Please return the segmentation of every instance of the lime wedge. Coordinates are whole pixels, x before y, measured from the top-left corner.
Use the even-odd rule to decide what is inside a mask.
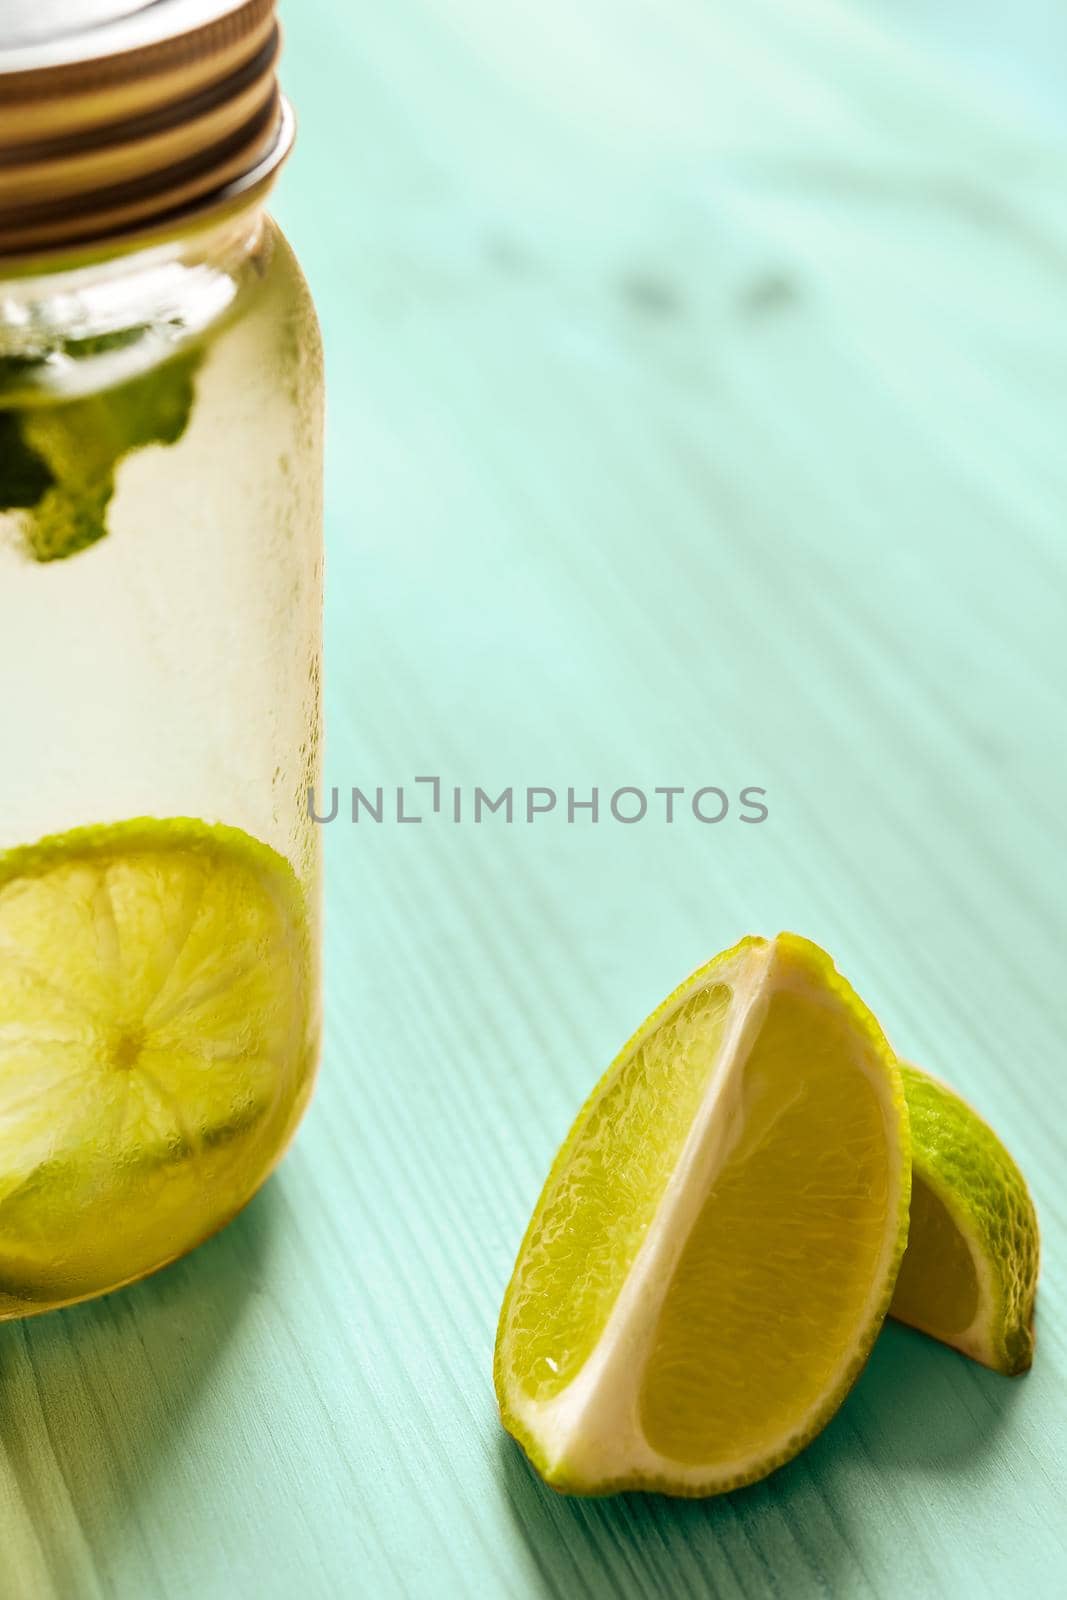
[[[910,1064],[901,1064],[912,1129],[913,1174],[910,1237],[891,1305],[891,1314],[1000,1372],[1011,1375],[1029,1369],[1034,1354],[1033,1317],[1038,1272],[1039,1234],[1035,1208],[1020,1170],[995,1133],[971,1107],[950,1089]]]
[[[49,1308],[133,1281],[186,1251],[231,1218],[259,1187],[279,1157],[307,1100],[314,1068],[317,1018],[312,1015],[308,929],[303,893],[285,858],[239,830],[183,819],[143,820],[79,830],[0,855],[0,1318]]]
[[[523,1242],[502,1306],[494,1378],[505,1427],[520,1441],[538,1471],[555,1488],[589,1494],[640,1487],[687,1495],[713,1494],[753,1481],[790,1458],[829,1420],[862,1367],[885,1315],[906,1237],[910,1171],[907,1115],[897,1065],[875,1020],[817,947],[791,934],[773,940],[749,939],[712,960],[665,1000],[623,1049],[582,1109],[552,1168]]]

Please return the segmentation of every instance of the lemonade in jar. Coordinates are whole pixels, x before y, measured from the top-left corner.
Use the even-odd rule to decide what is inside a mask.
[[[278,35],[271,0],[172,0],[79,7],[71,1],[9,27],[0,42],[0,82],[6,109],[0,139],[0,750],[0,1318],[27,1315],[119,1287],[173,1260],[230,1220],[262,1183],[284,1151],[310,1096],[319,1045],[320,857],[306,798],[320,771],[322,351],[310,296],[289,246],[262,206],[292,139],[292,118],[275,82]]]

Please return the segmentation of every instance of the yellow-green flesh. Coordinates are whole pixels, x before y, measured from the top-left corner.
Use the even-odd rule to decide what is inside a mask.
[[[876,1087],[860,1072],[842,1073],[842,1063],[855,1051],[848,1020],[801,996],[785,992],[773,995],[765,1025],[747,1062],[727,1138],[737,1142],[707,1196],[681,1258],[661,1317],[641,1393],[641,1418],[646,1439],[663,1455],[689,1464],[750,1454],[776,1435],[792,1433],[831,1383],[871,1291],[886,1228],[891,1174]]]
[[[979,1287],[971,1251],[942,1199],[913,1171],[909,1240],[890,1306],[892,1315],[948,1343],[972,1325],[978,1308]]]
[[[570,1162],[550,1180],[539,1209],[539,1227],[523,1259],[521,1277],[514,1287],[510,1325],[516,1359],[515,1376],[530,1397],[543,1401],[570,1384],[595,1345],[664,1192],[706,1088],[721,1036],[731,991],[723,985],[713,985],[693,996],[599,1089],[584,1110],[581,1143]]]

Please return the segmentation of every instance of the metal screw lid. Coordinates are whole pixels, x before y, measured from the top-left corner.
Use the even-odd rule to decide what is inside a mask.
[[[291,146],[294,122],[275,80],[280,38],[272,0],[0,0],[0,257],[88,246],[169,227],[187,217],[222,209],[266,186]]]

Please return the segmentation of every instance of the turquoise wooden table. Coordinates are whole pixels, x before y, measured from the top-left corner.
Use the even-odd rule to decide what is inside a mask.
[[[1065,1592],[1067,1313],[1063,1272],[1067,899],[1065,708],[1067,312],[1067,23],[1061,6],[881,0],[540,0],[395,0],[381,8],[310,0],[288,7],[287,84],[302,114],[301,143],[277,202],[317,293],[327,337],[330,389],[327,783],[405,789],[420,825],[338,821],[328,829],[327,1041],[318,1098],[284,1167],[235,1226],[156,1280],[98,1303],[0,1330],[0,1591],[6,1600],[478,1597],[1050,1597]],[[795,1463],[760,1485],[710,1503],[566,1501],[544,1490],[498,1427],[489,1375],[495,1317],[515,1250],[551,1155],[590,1083],[632,1027],[685,971],[744,932],[784,927],[826,944],[905,1053],[951,1079],[999,1128],[1031,1180],[1045,1232],[1037,1359],[1029,1377],[1005,1381],[894,1325],[834,1423]],[[665,822],[660,799],[639,825],[586,814],[451,821],[452,789],[501,788],[766,788],[765,824]],[[441,777],[437,815],[416,775]]]

